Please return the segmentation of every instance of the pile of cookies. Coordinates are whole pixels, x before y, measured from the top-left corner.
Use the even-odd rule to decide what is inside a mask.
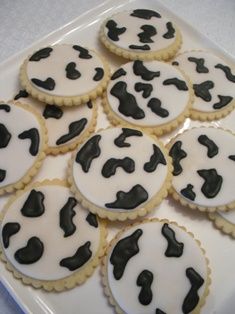
[[[119,12],[102,23],[99,34],[100,41],[113,53],[124,58],[122,66],[111,73],[107,61],[94,50],[76,44],[58,44],[33,52],[21,65],[19,77],[22,89],[12,96],[12,100],[0,103],[0,195],[15,192],[9,199],[1,214],[1,258],[12,273],[24,283],[50,291],[62,291],[83,283],[93,272],[96,266],[101,262],[101,272],[104,291],[117,313],[198,313],[205,302],[211,283],[209,261],[201,244],[188,229],[166,219],[143,218],[165,199],[169,191],[173,198],[189,208],[208,212],[210,216],[225,233],[234,234],[234,230],[222,212],[235,208],[235,181],[232,170],[235,166],[235,138],[232,132],[218,128],[204,127],[189,129],[175,136],[165,147],[158,137],[175,130],[188,118],[204,121],[219,119],[229,114],[235,107],[235,72],[224,60],[205,51],[189,51],[178,54],[183,39],[180,31],[176,25],[156,11],[147,9],[135,9],[130,11]],[[29,184],[33,177],[40,169],[46,156],[68,153],[72,153],[68,166],[66,181],[55,179]],[[98,112],[97,97],[102,97],[102,105],[110,124],[108,128],[95,131]],[[131,222],[118,233],[110,243],[106,243],[109,221],[127,221]]]

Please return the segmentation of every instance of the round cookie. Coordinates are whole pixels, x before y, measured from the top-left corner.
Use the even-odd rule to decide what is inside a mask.
[[[83,283],[93,272],[104,252],[106,231],[105,226],[95,215],[82,208],[71,194],[66,183],[56,179],[52,181],[46,180],[40,183],[36,183],[22,191],[20,191],[8,201],[4,209],[1,221],[1,247],[2,253],[1,258],[6,264],[8,269],[13,273],[16,278],[20,278],[25,284],[29,284],[37,288],[42,288],[48,291],[54,290],[59,291],[72,288],[76,285]]]
[[[151,219],[138,223],[126,228],[117,234],[115,238],[109,244],[106,255],[103,260],[102,267],[102,277],[106,295],[118,314],[138,314],[195,313],[199,313],[200,309],[204,304],[209,291],[209,286],[211,281],[209,263],[199,241],[195,239],[193,234],[187,231],[186,229],[166,220]]]
[[[43,120],[37,112],[32,107],[27,104],[16,102],[7,102],[9,103],[0,102],[0,195],[14,190],[23,188],[25,184],[27,184],[37,172],[41,165],[42,161],[45,157],[45,151],[47,147],[47,137],[45,125]]]
[[[49,105],[41,102],[38,100],[31,97],[25,90],[21,90],[15,97],[14,99],[17,100],[19,99],[31,105],[38,110],[45,122],[48,132],[48,146],[45,153],[54,154],[65,153],[70,150],[73,150],[78,144],[82,142],[84,138],[94,131],[96,125],[97,113],[97,106],[94,101],[93,104],[90,100],[88,103],[81,106],[74,106],[70,107],[66,106]]]
[[[177,56],[172,63],[173,64],[181,69],[188,75],[190,80],[193,85],[195,96],[195,100],[190,114],[192,119],[198,119],[202,121],[209,120],[219,119],[227,115],[235,108],[235,69],[232,69],[225,61],[209,52],[203,51],[188,51]]]
[[[77,199],[81,202],[84,207],[88,208],[91,212],[96,213],[102,218],[107,218],[111,220],[116,220],[135,219],[136,217],[145,215],[162,201],[163,198],[167,196],[167,192],[170,186],[172,176],[171,172],[172,168],[171,162],[163,145],[155,138],[136,129],[116,127],[100,130],[89,138],[75,151],[69,164],[69,168],[68,179],[71,185],[71,189]]]
[[[213,221],[214,226],[220,230],[224,233],[229,235],[233,238],[235,238],[235,211],[233,208],[231,211],[225,212],[217,211],[212,213],[208,213],[208,217]]]
[[[154,10],[144,9],[136,9],[134,10],[119,12],[115,14],[103,23],[100,30],[100,38],[103,44],[112,52],[127,59],[134,60],[167,60],[173,57],[180,48],[182,41],[181,33],[177,27],[169,20]]]
[[[235,137],[231,132],[219,128],[205,127],[200,127],[187,130],[173,138],[168,145],[169,153],[173,160],[173,176],[171,193],[175,199],[180,201],[184,205],[186,205],[193,209],[197,208],[202,211],[207,211],[212,212],[218,210],[226,210],[235,207],[235,179],[233,174],[235,169]]]
[[[89,101],[96,98],[101,95],[105,88],[109,79],[109,68],[105,60],[94,51],[77,45],[67,44],[58,44],[38,50],[26,59],[20,69],[20,82],[24,89],[35,98],[48,104],[55,104],[59,106],[65,105],[67,106],[78,105]]]
[[[107,88],[103,103],[104,107],[109,119],[114,125],[121,124],[128,124],[134,127],[140,127],[145,129],[158,135],[168,132],[177,127],[189,114],[193,99],[193,91],[190,84],[183,73],[182,73],[175,67],[167,63],[156,61],[145,61],[135,60],[137,61],[127,63],[115,71],[111,78]]]

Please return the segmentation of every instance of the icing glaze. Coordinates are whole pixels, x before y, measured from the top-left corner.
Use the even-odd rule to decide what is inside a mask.
[[[235,211],[233,210],[231,210],[227,212],[217,211],[216,213],[224,218],[224,219],[230,223],[235,225]]]

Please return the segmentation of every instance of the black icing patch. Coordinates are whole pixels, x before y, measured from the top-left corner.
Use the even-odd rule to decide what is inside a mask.
[[[114,175],[115,175],[116,171],[117,168],[120,167],[125,171],[128,173],[130,173],[134,172],[135,168],[135,164],[134,160],[128,157],[126,157],[122,159],[111,158],[106,161],[102,168],[101,174],[102,172],[103,177],[108,178],[109,178]]]
[[[188,57],[188,61],[193,62],[196,64],[196,71],[199,73],[208,73],[209,71],[209,69],[204,65],[205,63],[205,59],[202,58]]]
[[[133,136],[139,136],[139,137],[143,136],[143,133],[140,131],[132,129],[126,128],[122,128],[122,133],[114,140],[114,144],[119,147],[129,147],[132,145],[129,143],[125,142],[126,138]]]
[[[29,61],[41,61],[39,60],[47,58],[51,55],[49,54],[54,50],[50,47],[46,47],[46,48],[41,49],[33,54],[29,59]]]
[[[213,106],[213,108],[217,110],[222,108],[228,105],[233,99],[233,97],[229,96],[218,95],[219,99],[219,102],[215,103]]]
[[[98,223],[97,216],[95,214],[91,213],[89,213],[86,218],[86,221],[92,226],[96,228],[98,228]]]
[[[81,267],[82,266],[91,258],[92,254],[91,250],[90,249],[91,242],[89,241],[87,241],[84,245],[80,246],[74,255],[70,257],[65,258],[60,261],[60,266],[68,268],[71,271],[73,271]]]
[[[133,187],[128,192],[118,191],[116,195],[116,199],[114,202],[105,204],[105,207],[109,208],[124,209],[129,210],[133,209],[137,207],[148,199],[148,194],[146,190],[139,184],[138,184]]]
[[[105,24],[107,25],[105,25],[108,30],[107,36],[113,41],[119,41],[119,36],[125,32],[126,31],[126,27],[123,27],[119,28],[118,29],[117,24],[114,20],[110,20]]]
[[[158,116],[162,118],[165,118],[169,116],[169,112],[168,110],[163,108],[162,105],[161,101],[157,98],[151,98],[146,106],[150,108],[152,112],[153,112]]]
[[[184,300],[182,307],[183,313],[186,314],[190,313],[197,305],[199,301],[198,291],[200,287],[204,284],[204,279],[192,268],[187,268],[186,271],[186,275],[190,282],[191,286],[190,290],[189,291]]]
[[[30,139],[31,143],[30,146],[29,151],[32,156],[36,156],[38,152],[39,149],[40,139],[38,130],[36,128],[32,128],[30,129],[25,131],[18,135],[18,138],[23,140],[26,139]]]
[[[142,95],[143,98],[148,98],[151,94],[153,90],[153,88],[152,84],[145,83],[139,82],[137,82],[134,87],[135,87],[135,91],[140,92],[142,91],[143,92]]]
[[[233,161],[235,161],[235,155],[232,155],[228,156],[229,159]]]
[[[159,147],[154,144],[153,145],[153,153],[150,158],[150,160],[144,164],[144,169],[145,171],[150,173],[156,170],[157,166],[160,164],[166,165],[166,160],[162,152]]]
[[[103,78],[104,74],[104,72],[103,68],[97,67],[95,69],[96,73],[93,78],[94,81],[99,81]]]
[[[95,135],[86,142],[78,152],[76,156],[76,162],[80,164],[84,172],[88,172],[92,162],[94,158],[100,157],[99,156],[101,152],[99,145],[99,142],[101,138],[101,135]]]
[[[10,133],[4,124],[0,123],[0,149],[3,148],[7,147],[11,138],[11,134]]]
[[[142,119],[146,116],[145,115],[144,111],[138,106],[135,96],[127,91],[127,85],[124,81],[119,81],[114,85],[110,91],[111,94],[119,100],[119,104],[118,108],[119,112],[126,116],[127,117],[131,117],[136,120]]]
[[[14,100],[17,100],[21,98],[27,98],[29,95],[27,91],[25,90],[20,90],[18,94],[14,97]]]
[[[3,182],[4,178],[5,180],[6,174],[6,170],[2,169],[0,169],[0,182]]]
[[[76,231],[76,227],[73,222],[73,218],[76,214],[76,212],[72,209],[77,205],[77,201],[75,198],[71,197],[69,197],[65,205],[61,208],[60,213],[60,227],[64,232],[64,237],[66,237],[70,236]]]
[[[161,18],[161,15],[157,12],[152,10],[144,9],[137,9],[133,11],[130,15],[136,17],[148,20],[150,20],[152,17]]]
[[[215,65],[215,68],[220,69],[223,71],[227,79],[232,82],[235,83],[235,75],[232,74],[230,67],[220,64]]]
[[[171,64],[175,66],[178,66],[180,64],[176,61],[173,61]]]
[[[151,271],[147,270],[143,270],[139,275],[136,282],[137,286],[141,287],[141,289],[138,297],[139,301],[142,305],[148,305],[151,303],[153,295],[151,288],[151,287],[153,280],[153,274]]]
[[[149,45],[145,44],[146,45],[137,45],[131,44],[133,45],[129,45],[129,48],[135,50],[142,50],[147,51],[151,49]]]
[[[124,76],[128,73],[122,68],[121,68],[117,70],[112,74],[111,79],[112,80],[114,80],[122,76]]]
[[[160,75],[160,71],[156,71],[156,72],[148,70],[143,64],[143,61],[137,60],[133,62],[133,71],[135,75],[140,76],[143,80],[150,81],[154,79],[155,77],[159,77]]]
[[[157,31],[155,27],[151,25],[143,25],[139,28],[144,31],[138,34],[139,40],[142,43],[151,43],[154,41],[150,38],[158,33],[157,32]]]
[[[164,224],[161,231],[163,236],[166,238],[168,244],[167,248],[165,252],[165,256],[170,257],[181,257],[183,253],[184,245],[183,243],[177,241],[176,239],[174,230],[170,228],[168,224],[166,223],[164,223]]]
[[[175,32],[175,30],[171,22],[168,22],[166,23],[167,31],[163,36],[165,39],[169,39],[174,38]]]
[[[167,80],[163,81],[163,85],[174,85],[178,90],[187,91],[188,89],[186,82],[177,78],[171,78],[169,79],[165,79]]]
[[[89,53],[89,51],[85,48],[82,47],[78,45],[74,45],[73,48],[75,50],[79,52],[79,58],[84,59],[91,59],[92,57]]]
[[[53,105],[48,105],[48,103],[45,107],[44,112],[43,110],[43,115],[45,119],[52,118],[56,119],[60,119],[63,115],[63,111],[62,110],[59,106]]]
[[[45,80],[44,81],[36,78],[32,78],[31,81],[36,85],[39,87],[40,87],[46,90],[54,90],[55,86],[55,81],[50,77],[49,77]]]
[[[168,314],[166,313],[158,308],[157,307],[155,314]]]
[[[114,277],[116,280],[120,280],[124,274],[125,268],[129,260],[138,253],[139,253],[138,241],[140,237],[141,237],[143,233],[142,229],[138,229],[131,234],[131,235],[124,238],[118,241],[113,250],[110,258],[110,262],[113,266],[113,273]]]
[[[182,146],[182,142],[180,141],[178,141],[174,143],[174,144],[171,148],[169,152],[169,155],[172,157],[173,167],[174,168],[173,173],[174,176],[178,176],[182,172],[182,168],[180,164],[180,161],[187,156],[187,153],[181,148]]]
[[[11,109],[9,105],[5,104],[0,104],[0,110],[4,110],[6,112],[10,112]]]
[[[21,264],[26,264],[24,265],[32,264],[36,262],[40,259],[43,254],[44,250],[44,246],[40,239],[37,237],[31,237],[28,241],[26,246],[17,250],[14,255],[17,262]]]
[[[8,248],[10,243],[10,238],[14,235],[19,232],[20,228],[20,224],[19,223],[11,222],[12,223],[7,223],[3,226],[2,231],[2,236],[4,248]]]
[[[26,217],[30,217],[32,218],[41,216],[45,211],[44,202],[44,194],[41,192],[34,189],[32,189],[29,194],[21,210],[22,215]]]
[[[90,109],[94,108],[93,107],[92,101],[90,99],[87,103],[87,107]]]
[[[75,80],[81,77],[81,73],[76,69],[76,64],[75,62],[72,62],[68,63],[65,69],[66,73],[66,77],[71,80]]]
[[[202,145],[203,145],[207,147],[207,156],[210,158],[212,158],[218,154],[219,150],[218,146],[216,145],[214,141],[207,137],[209,136],[206,135],[200,135],[198,138],[198,142]]]
[[[223,178],[217,173],[216,169],[212,168],[214,169],[206,169],[198,170],[197,172],[205,181],[201,189],[202,193],[208,198],[214,198],[219,192],[221,188],[223,182]]]
[[[82,120],[75,121],[69,124],[69,132],[66,134],[62,136],[56,141],[56,145],[60,145],[66,143],[72,139],[80,134],[84,129],[87,123],[87,119],[85,118],[80,119]]]
[[[213,88],[214,87],[214,83],[213,82],[208,80],[209,81],[205,81],[200,84],[193,84],[193,86],[194,92],[196,96],[201,98],[202,99],[207,102],[211,101],[212,98],[209,90]]]
[[[183,196],[192,201],[194,201],[196,196],[195,192],[193,190],[194,186],[190,184],[187,184],[186,188],[182,189],[180,192]]]

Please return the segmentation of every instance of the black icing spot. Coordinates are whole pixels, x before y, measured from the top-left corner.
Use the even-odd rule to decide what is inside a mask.
[[[235,161],[235,155],[232,155],[228,156],[229,159],[233,161]]]
[[[4,178],[5,180],[6,174],[6,170],[0,169],[0,182],[3,182]]]
[[[204,279],[192,268],[187,268],[186,271],[186,275],[190,282],[191,286],[190,290],[189,291],[184,300],[182,307],[183,313],[186,314],[190,313],[197,305],[199,301],[198,291],[200,287],[204,284]]]
[[[147,270],[143,270],[139,275],[136,282],[137,286],[140,286],[141,288],[138,298],[140,303],[143,305],[147,305],[151,303],[153,295],[152,292],[151,287],[153,280],[153,274],[151,271]]]
[[[148,20],[150,20],[152,17],[161,18],[161,15],[157,12],[152,10],[144,9],[137,9],[133,11],[130,15],[136,17]]]
[[[22,215],[26,217],[32,217],[32,218],[41,216],[45,211],[44,202],[44,194],[41,192],[34,189],[32,189],[29,194],[21,210]]]
[[[191,200],[192,201],[194,201],[196,196],[195,192],[193,190],[194,186],[193,188],[193,185],[189,184],[187,184],[186,188],[182,189],[180,192],[183,196]]]
[[[51,55],[49,54],[54,50],[50,47],[46,47],[46,48],[41,49],[33,54],[29,59],[29,61],[41,61],[39,60],[47,58]]]
[[[86,218],[86,221],[92,226],[96,228],[98,228],[98,223],[97,216],[95,214],[91,213],[89,213]]]
[[[0,123],[0,149],[3,148],[7,147],[11,138],[11,134],[10,133],[4,124]]]
[[[198,170],[197,172],[205,181],[201,189],[202,193],[208,198],[214,198],[219,192],[221,188],[223,180],[222,176],[221,176],[217,173],[216,169],[212,168],[214,169],[206,169]]]
[[[68,63],[65,69],[66,73],[66,77],[69,79],[74,80],[79,79],[77,78],[81,77],[81,73],[76,69],[76,64],[75,62],[72,62]]]
[[[126,157],[122,159],[111,158],[106,161],[102,169],[102,175],[106,178],[108,178],[115,174],[118,167],[120,167],[128,173],[130,173],[134,172],[135,168],[135,163],[131,158],[127,157]]]
[[[165,39],[169,39],[174,38],[175,30],[171,22],[168,22],[166,23],[167,31],[163,36]]]
[[[14,97],[14,100],[17,100],[21,98],[27,98],[29,95],[27,91],[25,90],[20,90],[18,94]]]
[[[133,209],[137,207],[148,199],[148,194],[146,190],[139,184],[138,184],[133,187],[132,187],[130,191],[126,192],[120,191],[117,192],[115,201],[111,203],[107,203],[104,205],[108,208],[127,209],[125,210]]]
[[[39,148],[40,139],[38,130],[36,128],[32,128],[30,129],[25,131],[18,135],[18,138],[21,139],[30,139],[31,143],[30,146],[29,151],[32,156],[36,156],[38,152]]]
[[[121,113],[127,117],[133,117],[131,118],[138,120],[138,119],[142,119],[146,116],[145,115],[144,111],[138,106],[135,96],[128,92],[127,89],[127,85],[124,81],[119,81],[114,85],[110,91],[111,94],[119,100],[119,105],[118,109],[120,113]]]
[[[160,71],[156,71],[156,72],[148,70],[143,64],[143,61],[137,60],[133,62],[133,71],[135,75],[140,76],[143,80],[150,81],[154,79],[155,77],[159,77],[160,75]]]
[[[235,75],[232,74],[230,67],[220,64],[215,65],[215,68],[220,69],[223,71],[227,79],[232,82],[235,83]]]
[[[112,80],[114,80],[122,76],[125,76],[126,75],[126,71],[122,68],[121,68],[117,70],[112,74],[111,79]]]
[[[43,81],[39,79],[35,78],[32,78],[31,81],[36,85],[39,87],[40,87],[47,90],[54,90],[55,86],[55,81],[50,77],[47,78],[47,79]]]
[[[26,264],[31,264],[36,262],[40,259],[43,254],[44,250],[44,246],[43,244],[38,237],[31,237],[28,241],[26,246],[16,251],[14,257],[15,255],[15,258],[18,263],[28,265]]]
[[[99,135],[95,135],[86,142],[78,152],[76,156],[76,162],[80,164],[84,172],[88,172],[92,162],[94,158],[100,157],[99,156],[101,152],[99,145],[99,140],[100,142],[101,136]]]
[[[174,176],[178,176],[182,172],[182,168],[180,164],[180,161],[187,156],[186,152],[181,148],[182,146],[182,142],[180,141],[178,141],[174,143],[174,144],[171,148],[169,152],[169,155],[172,157],[173,167],[174,168],[173,173]]]
[[[10,239],[14,234],[18,233],[20,229],[20,225],[19,223],[11,222],[12,223],[7,223],[3,226],[2,231],[2,236],[4,248],[8,248],[10,243]]]
[[[93,78],[94,81],[99,81],[103,78],[104,74],[104,70],[102,68],[98,67],[95,68],[96,73]]]
[[[56,145],[60,145],[65,143],[69,141],[80,134],[84,129],[87,123],[87,119],[85,118],[80,119],[82,120],[75,121],[69,124],[69,132],[66,134],[62,136],[56,141]]]
[[[157,307],[155,314],[166,314],[166,313],[158,308]]]
[[[90,99],[87,103],[87,107],[90,109],[94,108],[93,107],[92,101]]]
[[[153,90],[153,88],[152,84],[143,83],[141,82],[137,82],[135,85],[135,91],[139,92],[143,91],[142,96],[144,98],[148,98],[151,94]]]
[[[9,105],[5,104],[0,104],[0,110],[3,110],[7,112],[10,112],[11,109]]]
[[[62,110],[59,106],[53,105],[48,105],[48,103],[45,107],[44,112],[43,110],[43,115],[45,119],[52,118],[56,119],[60,119],[63,115],[63,111]]]
[[[119,41],[119,36],[125,32],[126,31],[126,27],[123,27],[119,28],[118,29],[117,24],[114,20],[110,20],[105,24],[107,25],[105,25],[108,30],[107,36],[113,41]]]
[[[165,79],[167,80],[163,81],[163,85],[174,85],[178,90],[187,91],[188,89],[186,82],[177,78],[172,78],[170,79]]]
[[[74,255],[70,257],[65,258],[60,261],[60,266],[68,268],[71,271],[73,271],[81,267],[82,266],[91,258],[92,254],[91,250],[90,249],[90,245],[91,245],[90,241],[87,241],[84,245],[80,246]]]
[[[214,109],[218,109],[217,110],[222,108],[229,104],[233,99],[233,97],[229,96],[218,95],[219,99],[219,102],[215,103],[213,106]]]
[[[140,131],[132,129],[126,128],[122,128],[122,133],[114,140],[114,144],[119,147],[129,147],[132,145],[129,143],[125,142],[126,138],[133,136],[139,136],[139,137],[143,136],[143,133]]]
[[[165,252],[165,256],[170,257],[181,257],[183,253],[184,245],[183,243],[177,241],[175,237],[175,233],[173,229],[171,229],[167,223],[164,223],[164,224],[161,231],[163,236],[166,238],[168,244],[167,248]]]
[[[76,212],[72,209],[77,205],[77,201],[75,198],[71,197],[69,197],[65,205],[61,208],[60,213],[60,227],[64,232],[64,237],[66,237],[70,236],[76,231],[76,227],[73,222],[73,218],[76,214]]]
[[[161,164],[166,165],[166,160],[162,152],[159,147],[154,144],[153,145],[153,152],[152,156],[151,156],[149,161],[144,164],[144,170],[149,173],[155,171],[158,165]]]
[[[142,229],[137,229],[137,230],[133,232],[130,236],[124,238],[118,241],[113,250],[110,258],[110,262],[113,266],[113,273],[114,277],[116,280],[120,280],[124,274],[125,268],[129,260],[138,253],[139,253],[138,241],[140,237],[141,237],[143,233]]]
[[[139,40],[142,43],[151,43],[154,41],[150,38],[153,36],[157,34],[156,28],[154,26],[150,25],[143,25],[139,28],[143,30],[144,31],[138,34]]]
[[[129,48],[135,50],[142,50],[147,51],[151,49],[149,45],[145,44],[146,45],[137,45],[131,44],[133,45],[129,45]]]
[[[208,73],[209,71],[209,69],[204,65],[205,61],[206,60],[202,58],[188,57],[188,61],[193,62],[196,64],[196,71],[199,73]]]
[[[146,106],[150,108],[153,113],[154,111],[154,113],[162,118],[168,117],[169,116],[169,112],[168,110],[161,107],[161,101],[157,98],[151,98]]]
[[[200,84],[193,84],[193,88],[196,96],[201,98],[205,101],[207,102],[211,101],[212,98],[210,93],[209,90],[210,88],[211,90],[214,86],[214,84],[213,82],[208,80],[209,81],[205,81]]]
[[[177,66],[180,64],[176,61],[174,61],[173,60],[172,65]]]
[[[90,59],[93,57],[88,53],[90,52],[86,49],[78,45],[74,45],[73,48],[74,50],[79,51],[79,58],[84,59]]]
[[[210,158],[212,158],[217,155],[219,150],[217,145],[216,145],[214,141],[213,142],[210,138],[209,139],[207,135],[200,135],[198,138],[198,142],[202,145],[206,146],[207,148],[207,156]]]

